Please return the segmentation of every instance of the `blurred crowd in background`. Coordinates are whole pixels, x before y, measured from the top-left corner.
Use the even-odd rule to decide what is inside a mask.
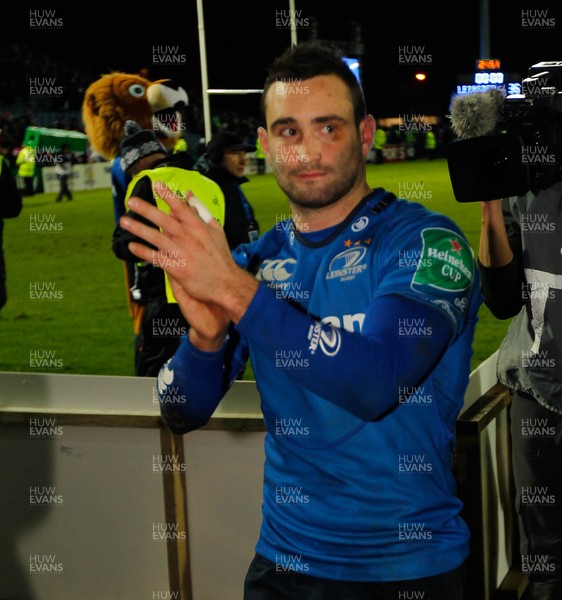
[[[21,149],[27,127],[32,126],[85,132],[81,115],[81,107],[85,91],[91,83],[100,77],[100,73],[90,71],[86,68],[79,72],[74,68],[45,54],[37,55],[23,42],[15,44],[0,41],[0,66],[2,89],[0,97],[0,151],[15,168],[15,161]],[[379,137],[379,143],[385,146],[404,144],[405,159],[442,157],[445,146],[453,137],[447,120],[443,118],[428,136],[426,131],[404,133],[399,127],[379,127],[386,135]],[[236,133],[249,144],[255,145],[257,128],[260,122],[259,114],[245,114],[237,108],[233,110],[212,110],[212,133],[223,130]],[[203,154],[205,147],[205,132],[202,100],[190,92],[190,103],[184,114],[186,129],[185,136],[189,152],[195,161]],[[29,78],[33,74],[48,74],[65,92],[60,96],[31,96]],[[75,155],[75,163],[83,163],[104,160],[90,147],[85,153]],[[374,163],[393,160],[393,153],[386,153],[386,158],[382,158],[382,152],[375,152]]]

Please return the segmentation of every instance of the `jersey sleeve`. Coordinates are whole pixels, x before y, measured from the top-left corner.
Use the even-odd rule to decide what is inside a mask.
[[[440,215],[418,215],[402,220],[399,212],[395,222],[389,229],[389,239],[381,266],[381,277],[374,296],[375,298],[390,294],[400,295],[438,309],[449,319],[456,334],[462,331],[472,298],[472,293],[478,293],[478,286],[473,284],[479,280],[474,254],[466,239],[457,226],[448,218]]]
[[[398,402],[399,388],[415,387],[431,372],[445,349],[451,336],[452,327],[448,319],[437,310],[406,298],[394,295],[383,296],[373,300],[367,312],[362,333],[350,332],[322,322],[296,305],[276,297],[275,292],[262,283],[243,317],[236,327],[259,351],[267,369],[276,369],[276,356],[294,352],[306,358],[307,368],[292,371],[292,379],[297,384],[365,421],[372,421],[381,417]],[[398,324],[402,321],[406,323],[423,323],[423,336],[409,330],[404,336]]]
[[[283,245],[283,234],[278,229],[274,229],[262,235],[258,240],[239,245],[231,251],[233,259],[239,267],[253,274],[257,273],[262,257],[274,255]]]
[[[221,349],[214,352],[204,352],[194,347],[187,336],[183,337],[175,354],[161,367],[158,377],[158,393],[161,415],[164,423],[173,433],[182,434],[204,426],[208,422],[221,400],[234,382],[243,373],[248,356],[247,348],[236,331],[231,328]]]
[[[120,158],[116,157],[111,166],[111,182],[113,202],[115,223],[117,224],[120,218],[125,212],[125,198],[127,187],[131,179],[122,170],[120,166]]]

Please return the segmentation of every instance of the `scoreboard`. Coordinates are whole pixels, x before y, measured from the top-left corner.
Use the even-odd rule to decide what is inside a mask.
[[[498,59],[477,59],[474,73],[461,76],[458,80],[466,80],[457,85],[455,94],[459,95],[485,91],[492,88],[497,88],[504,89],[508,95],[515,94],[521,94],[522,87],[518,77],[514,74],[504,72],[501,67],[501,61]]]

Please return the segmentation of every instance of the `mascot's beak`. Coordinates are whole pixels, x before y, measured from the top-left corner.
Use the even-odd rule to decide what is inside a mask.
[[[147,99],[153,113],[152,119],[153,123],[154,131],[159,133],[165,137],[176,138],[180,138],[183,127],[183,120],[181,111],[188,106],[188,96],[185,90],[176,83],[171,80],[158,80],[148,87],[147,94]]]

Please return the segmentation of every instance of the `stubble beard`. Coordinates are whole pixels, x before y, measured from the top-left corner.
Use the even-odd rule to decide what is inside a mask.
[[[364,168],[364,159],[360,145],[351,147],[349,152],[341,156],[336,167],[323,167],[317,164],[308,164],[283,171],[277,166],[273,167],[274,175],[279,186],[287,196],[291,203],[302,209],[320,209],[336,203],[342,198],[348,194],[361,178]],[[294,180],[299,174],[317,170],[323,172],[331,180],[319,188],[307,190],[304,184]],[[353,168],[349,169],[350,164]]]

